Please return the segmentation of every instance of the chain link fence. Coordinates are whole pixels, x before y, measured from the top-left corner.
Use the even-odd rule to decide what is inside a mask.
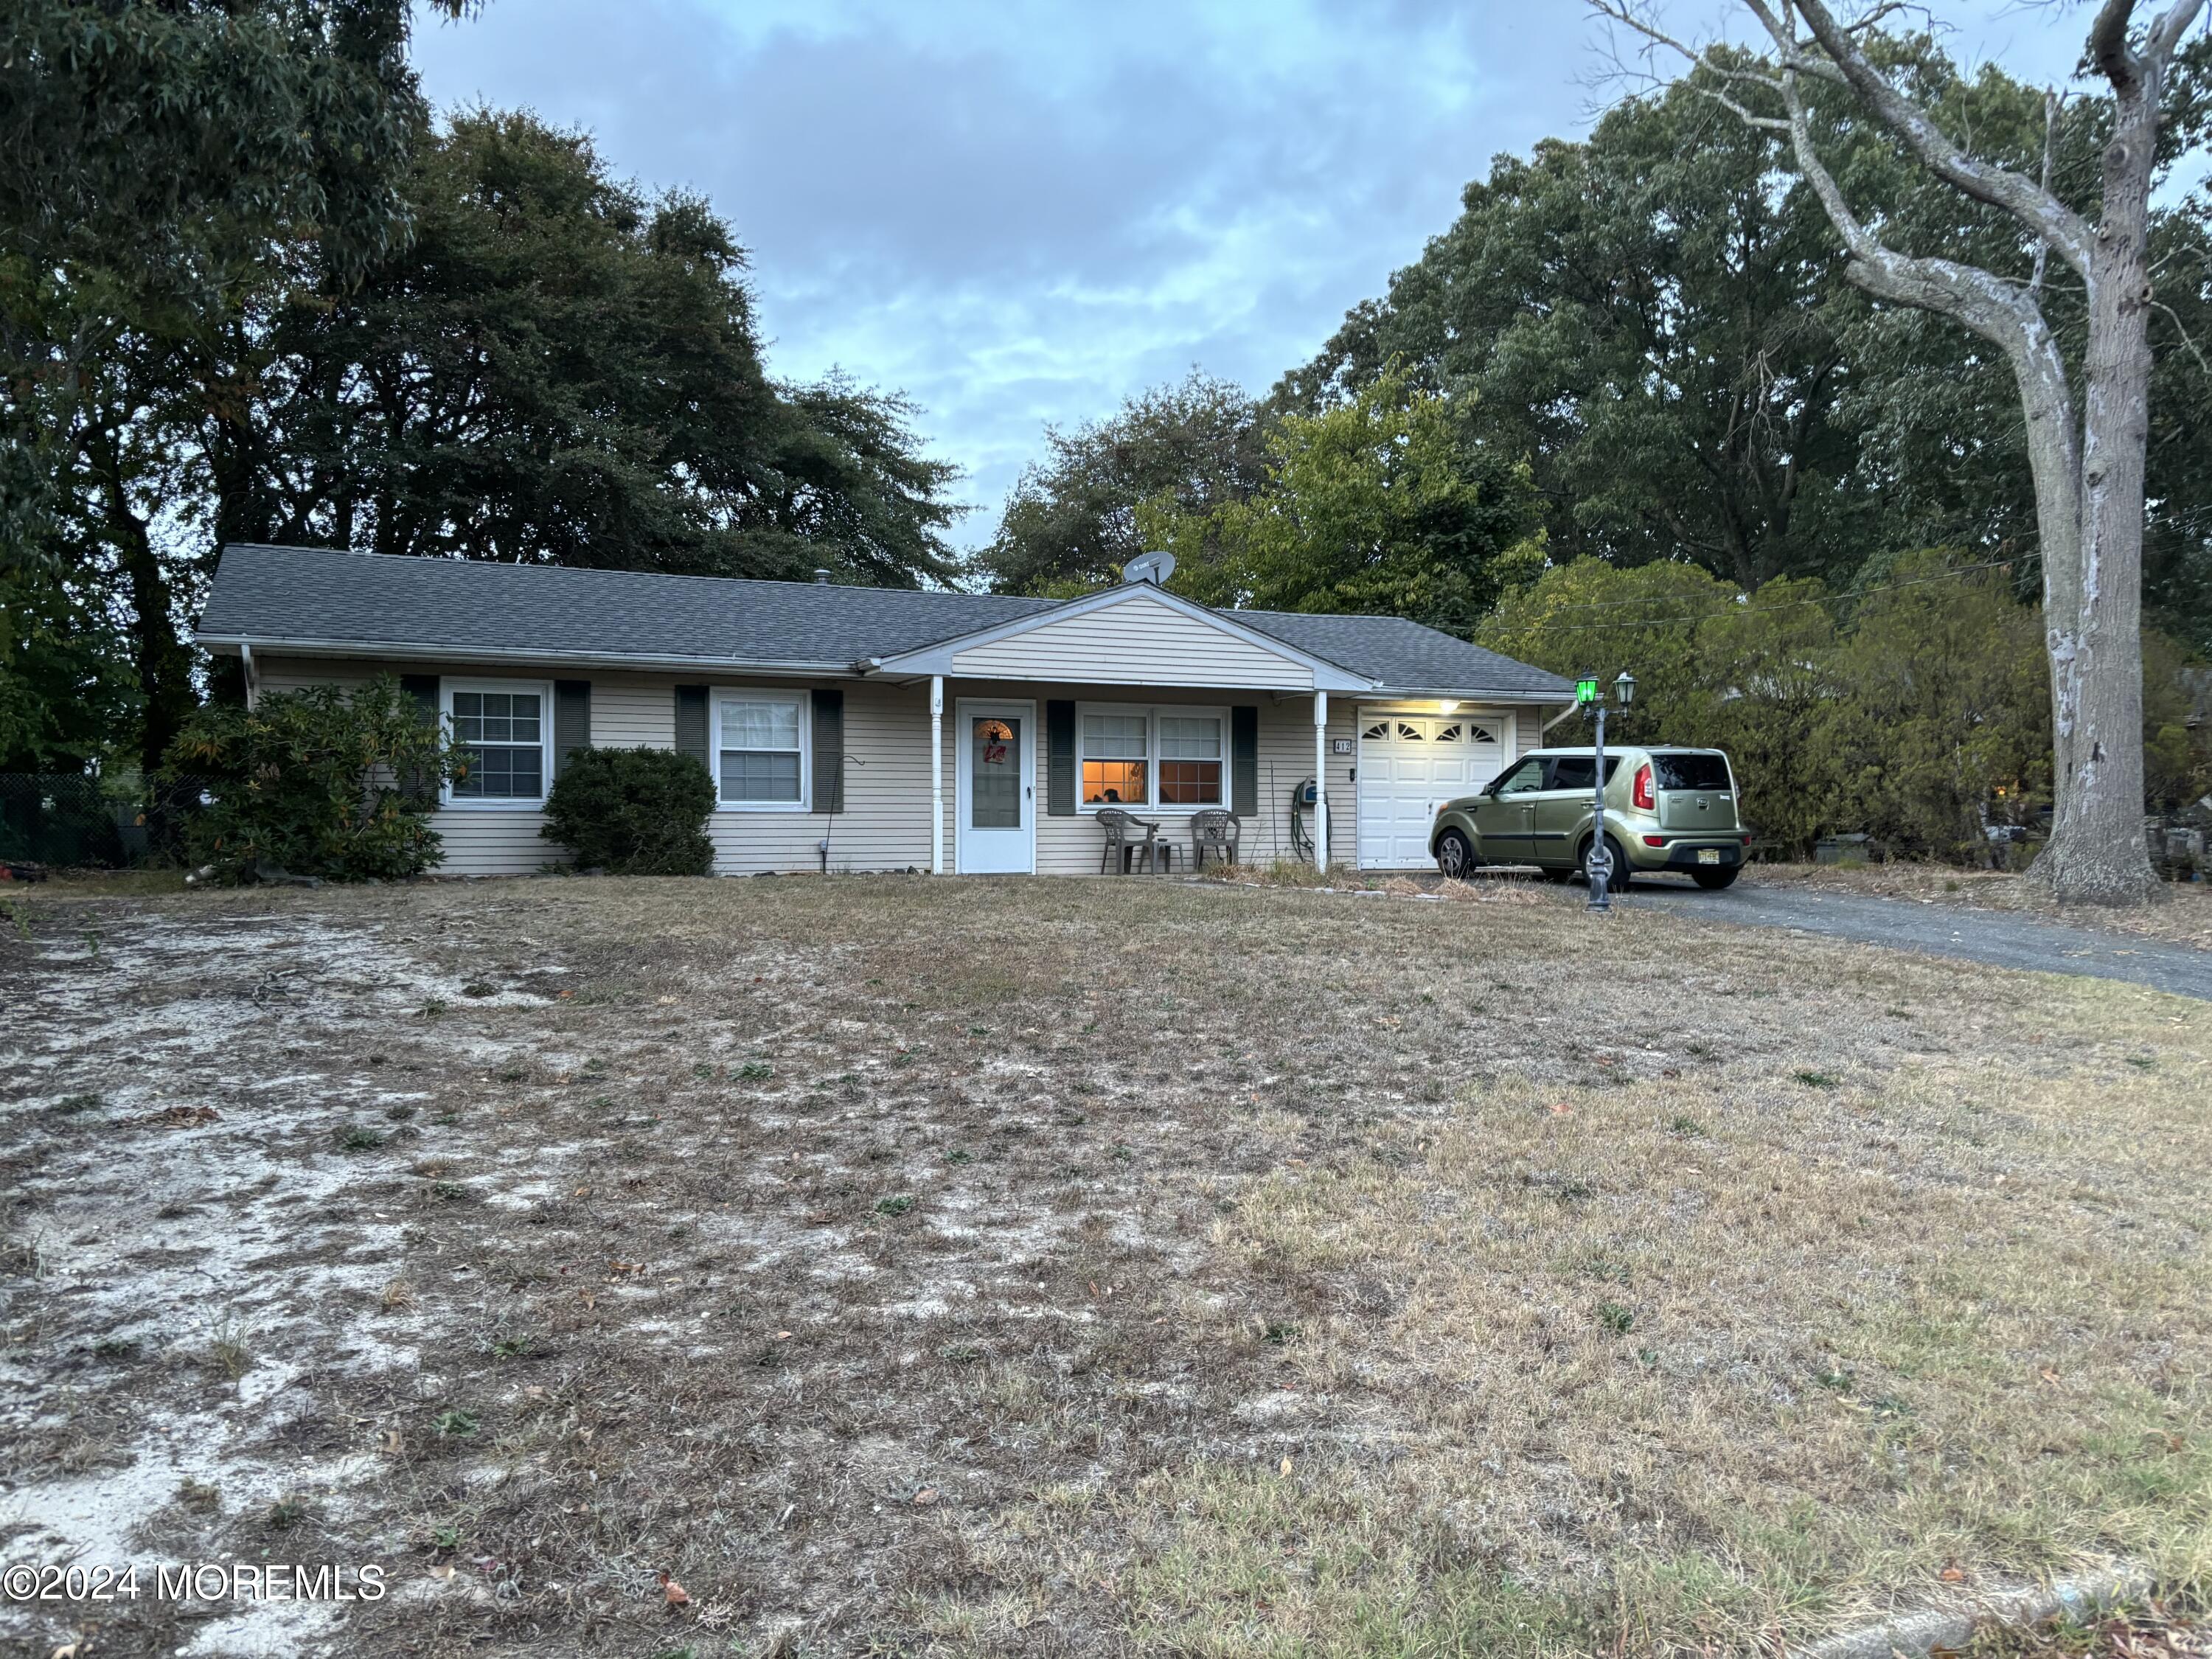
[[[207,781],[191,777],[150,781],[134,776],[115,779],[85,775],[0,774],[0,860],[56,867],[114,868],[173,866],[184,861],[185,827],[207,802]]]

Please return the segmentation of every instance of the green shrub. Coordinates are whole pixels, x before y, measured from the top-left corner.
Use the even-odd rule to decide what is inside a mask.
[[[194,714],[173,745],[172,763],[177,774],[207,778],[214,803],[187,828],[187,848],[193,864],[210,866],[222,882],[242,883],[269,869],[334,880],[392,879],[419,874],[436,861],[441,842],[429,822],[442,781],[465,771],[463,761],[416,701],[387,675],[351,691],[332,685],[264,694],[252,712],[235,705],[210,705]]]
[[[716,795],[711,776],[695,759],[666,749],[590,749],[572,752],[550,793],[542,836],[568,848],[579,866],[620,873],[701,875],[710,870],[714,848],[703,829]]]

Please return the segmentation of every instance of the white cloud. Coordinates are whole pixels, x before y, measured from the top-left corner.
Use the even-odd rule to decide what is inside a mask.
[[[592,130],[613,165],[655,187],[684,185],[708,194],[750,250],[773,373],[804,380],[840,366],[863,382],[906,391],[921,403],[933,447],[968,468],[966,542],[981,542],[1043,422],[1079,422],[1196,362],[1259,389],[1318,348],[1352,303],[1374,294],[1455,216],[1462,183],[1486,172],[1492,155],[1588,126],[1596,29],[1575,0],[1478,4],[1258,1],[1216,6],[871,0],[495,0],[472,22],[422,27],[416,52],[428,92],[441,107],[480,98]],[[1997,0],[1973,0],[1957,47],[2042,76],[2065,74],[2084,19]],[[1685,16],[1726,15],[1712,0],[1684,0]]]

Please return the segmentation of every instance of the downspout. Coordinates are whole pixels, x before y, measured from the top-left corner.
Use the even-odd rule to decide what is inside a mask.
[[[240,641],[240,653],[246,708],[249,714],[254,712],[258,704],[258,673],[250,642]]]
[[[939,674],[931,678],[930,700],[932,802],[932,874],[941,875],[945,872],[942,726],[944,696],[944,677]]]
[[[1325,873],[1328,867],[1328,812],[1326,784],[1328,750],[1327,732],[1328,693],[1317,690],[1314,695],[1314,722],[1316,750],[1315,855],[1316,869]]]

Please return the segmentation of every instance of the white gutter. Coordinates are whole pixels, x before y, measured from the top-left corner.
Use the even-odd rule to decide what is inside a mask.
[[[721,656],[652,656],[608,651],[525,650],[467,647],[404,641],[365,643],[359,641],[262,639],[256,641],[264,653],[290,651],[320,656],[371,659],[404,658],[459,663],[550,664],[580,663],[647,671],[713,669],[843,678],[864,678],[863,665],[849,661],[766,660]],[[205,647],[234,647],[245,651],[250,642],[244,637],[195,633],[196,642]]]

